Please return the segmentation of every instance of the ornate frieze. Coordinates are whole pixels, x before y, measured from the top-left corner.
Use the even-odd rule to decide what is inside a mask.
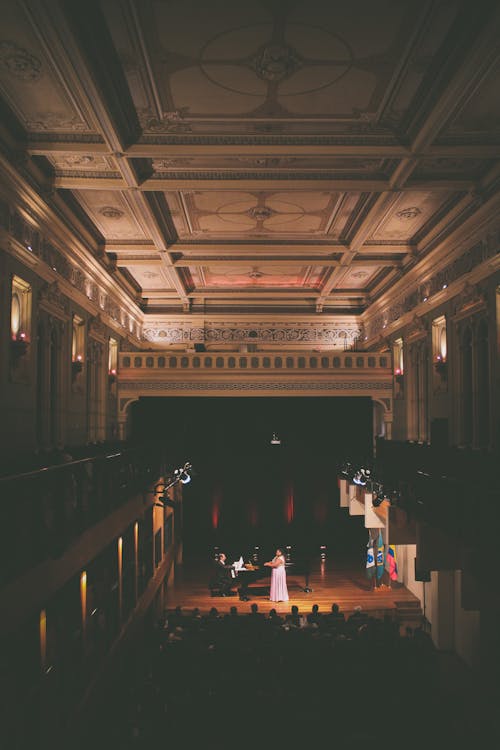
[[[239,380],[232,382],[196,381],[197,382],[175,381],[151,382],[128,382],[122,387],[127,391],[142,391],[146,392],[157,391],[279,391],[362,391],[366,392],[373,391],[392,391],[392,380],[370,381],[351,381],[307,382],[271,381],[267,382],[251,381],[243,381]]]
[[[403,295],[394,299],[393,303],[377,315],[366,322],[366,338],[373,338],[381,334],[387,326],[396,321],[432,296],[467,274],[487,260],[500,252],[500,231],[469,248],[447,265],[438,270],[421,284],[410,289]]]
[[[45,282],[39,290],[39,305],[43,308],[59,318],[66,319],[69,317],[69,301],[59,288],[57,281],[51,283]]]
[[[486,309],[487,300],[486,295],[482,289],[477,285],[472,285],[466,282],[462,291],[454,300],[454,310],[453,319],[457,321],[463,318],[473,315]]]
[[[338,326],[331,324],[320,325],[314,324],[269,326],[269,324],[258,324],[246,326],[221,325],[216,323],[207,323],[203,326],[195,325],[188,321],[148,327],[143,328],[143,338],[147,341],[164,344],[189,343],[259,343],[328,345],[342,349],[350,345],[361,336],[362,331],[360,326],[355,324]]]
[[[0,200],[0,226],[30,253],[48,266],[63,279],[97,305],[103,312],[124,329],[124,336],[130,333],[140,339],[141,333],[139,322],[122,309],[118,299],[110,295],[107,290],[102,288],[78,266],[69,261],[66,255],[39,231],[26,221],[23,215],[16,210],[9,206],[7,202]],[[56,281],[52,284],[45,284],[40,293],[40,300],[46,307],[50,306],[56,316],[66,315],[66,299]]]
[[[107,335],[107,328],[101,318],[99,314],[88,319],[88,332],[91,337],[105,343]]]

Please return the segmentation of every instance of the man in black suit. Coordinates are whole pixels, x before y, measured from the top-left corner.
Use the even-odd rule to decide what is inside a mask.
[[[230,596],[230,590],[233,584],[233,580],[230,572],[233,566],[231,565],[226,565],[226,554],[221,552],[218,557],[218,558],[214,563],[214,574],[211,587],[219,589],[222,596]]]

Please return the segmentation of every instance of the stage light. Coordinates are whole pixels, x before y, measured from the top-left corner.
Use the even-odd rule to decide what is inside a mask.
[[[173,486],[178,483],[186,484],[191,481],[190,471],[192,470],[192,466],[190,462],[186,462],[183,467],[174,470],[173,475],[166,480],[166,482],[155,485],[155,492],[161,492],[166,493],[157,498],[155,505],[160,505],[172,507],[177,505],[167,497],[166,492]]]
[[[340,471],[340,475],[347,479],[352,480],[352,478],[354,474],[354,470],[352,465],[349,461],[345,461],[341,466]]]
[[[353,479],[354,483],[360,486],[366,486],[367,482],[371,480],[371,473],[370,469],[362,468],[354,474]]]
[[[276,432],[273,432],[272,436],[271,441],[270,440],[271,445],[281,445],[281,441],[278,436]]]
[[[321,545],[320,548],[320,558],[323,562],[326,558],[326,552],[327,546],[325,545]]]
[[[185,469],[176,469],[174,472],[174,478],[178,481],[179,481],[183,484],[188,484],[191,480],[191,476],[186,472],[188,471],[184,468]]]

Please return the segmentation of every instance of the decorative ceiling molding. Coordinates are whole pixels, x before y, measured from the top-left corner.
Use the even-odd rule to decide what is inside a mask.
[[[3,159],[16,200],[36,204],[33,223],[51,224],[47,211],[56,217],[57,240],[47,231],[47,242],[55,247],[43,262],[57,273],[76,279],[78,269],[115,301],[125,292],[127,313],[137,324],[157,312],[183,310],[188,318],[201,310],[308,315],[319,321],[328,312],[363,313],[364,318],[391,327],[422,280],[432,287],[434,277],[495,229],[499,189],[500,107],[494,93],[500,84],[499,48],[500,10],[493,2],[473,7],[455,0],[445,3],[367,5],[363,15],[348,5],[340,12],[334,3],[315,3],[306,9],[294,3],[237,4],[220,0],[220,12],[202,22],[195,3],[97,3],[91,5],[26,3],[12,11],[0,49],[0,95],[24,137],[26,159],[19,158],[19,134],[7,139]]]

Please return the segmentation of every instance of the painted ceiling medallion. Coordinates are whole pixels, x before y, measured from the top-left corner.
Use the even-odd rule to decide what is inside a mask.
[[[357,271],[352,274],[352,278],[361,279],[366,278],[369,274],[369,272],[367,271]]]
[[[267,219],[276,214],[277,212],[270,208],[266,206],[255,206],[248,210],[247,214],[252,218],[262,221]]]
[[[254,267],[252,271],[248,274],[249,276],[252,280],[257,280],[263,277],[264,274],[257,269],[259,268]]]
[[[18,79],[27,82],[35,82],[42,74],[42,63],[38,58],[13,42],[4,40],[0,42],[0,60],[11,75]]]
[[[117,208],[110,206],[106,206],[99,209],[99,213],[107,218],[113,219],[117,219],[121,218],[124,214],[124,212]]]
[[[156,278],[159,277],[159,273],[151,271],[145,271],[143,274],[144,277],[150,279]]]
[[[403,220],[410,220],[415,218],[422,213],[421,209],[417,207],[407,207],[397,212],[396,215],[399,218]]]
[[[303,65],[297,53],[290,47],[285,45],[273,43],[269,43],[260,48],[256,56],[252,61],[252,66],[257,76],[262,79],[267,81],[276,82],[286,79]]]

